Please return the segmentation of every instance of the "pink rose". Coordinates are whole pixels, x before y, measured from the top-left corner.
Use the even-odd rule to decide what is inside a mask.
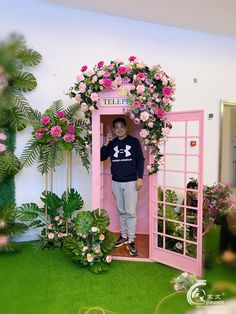
[[[75,133],[75,129],[73,125],[69,125],[67,128],[68,133],[72,134]]]
[[[88,68],[87,65],[85,65],[81,67],[81,72],[85,72],[87,69]]]
[[[84,80],[84,76],[81,74],[80,74],[76,77],[76,81],[80,83],[80,82]]]
[[[54,137],[61,137],[62,130],[60,126],[58,125],[54,126],[53,126],[50,131],[51,136]]]
[[[92,93],[90,96],[91,100],[94,102],[98,100],[99,98],[97,93]]]
[[[81,106],[81,108],[82,112],[86,112],[88,109],[88,105],[86,103],[82,103]]]
[[[5,141],[7,137],[6,136],[4,133],[0,133],[0,140]]]
[[[81,96],[78,92],[78,94],[76,94],[75,98],[78,103],[81,101]]]
[[[67,142],[71,143],[75,141],[75,135],[74,134],[66,133],[63,138],[65,142]]]
[[[133,106],[134,109],[139,109],[140,107],[140,102],[138,101],[134,101]]]
[[[0,247],[1,247],[5,246],[8,242],[8,237],[4,235],[0,235]]]
[[[134,56],[130,56],[128,60],[131,62],[135,61],[136,57]]]
[[[140,136],[143,138],[147,137],[149,134],[148,130],[144,129],[143,128],[140,132]]]
[[[54,238],[54,234],[53,233],[49,233],[48,235],[48,239],[53,239]]]
[[[86,89],[86,84],[82,82],[81,82],[79,86],[79,91],[80,93],[84,93]]]
[[[104,61],[99,61],[101,62],[98,62],[97,66],[99,69],[103,67],[104,63]]]
[[[65,236],[65,234],[61,232],[58,233],[58,238],[61,238]]]
[[[96,83],[98,79],[97,75],[94,75],[92,79],[92,83]]]
[[[111,88],[112,82],[109,78],[104,78],[103,81],[103,87],[106,88]]]
[[[143,79],[146,78],[146,73],[141,72],[137,74],[137,78],[139,79]]]
[[[99,240],[102,241],[105,239],[105,236],[106,235],[102,234],[99,236]]]
[[[107,257],[106,255],[106,261],[107,263],[111,263],[112,259],[112,256],[108,255]]]
[[[114,65],[113,64],[109,64],[108,67],[109,71],[112,71],[114,69]]]
[[[162,91],[164,96],[169,97],[173,94],[174,91],[172,87],[166,86],[164,87],[163,87]]]
[[[57,117],[62,118],[64,117],[64,112],[60,111],[56,113]]]
[[[105,78],[109,78],[110,76],[110,74],[107,70],[105,73],[104,71],[103,77]]]
[[[164,97],[163,96],[162,101],[164,104],[168,104],[170,102],[170,98],[168,97]]]
[[[142,110],[142,111],[146,109],[146,104],[140,104],[140,110]]]
[[[126,72],[126,67],[124,66],[119,66],[117,69],[119,74],[125,74]]]
[[[38,139],[44,136],[44,132],[43,132],[39,130],[35,131],[35,138]]]
[[[47,227],[48,230],[52,230],[53,229],[53,225],[51,224],[50,223]]]
[[[140,94],[142,94],[145,90],[145,89],[144,85],[141,85],[139,84],[136,89],[137,89],[137,93]]]
[[[100,253],[100,251],[101,251],[99,246],[95,248],[94,251],[96,254]]]
[[[148,120],[149,116],[148,112],[144,111],[145,112],[142,112],[140,116],[140,120],[143,120],[141,121],[146,122]]]
[[[103,76],[105,72],[102,70],[101,70],[97,72],[97,76],[100,77],[102,77]]]
[[[91,70],[90,70],[86,72],[86,76],[90,77],[95,73]]]
[[[154,77],[156,80],[160,80],[161,79],[161,75],[157,73],[156,74],[155,72]]]
[[[141,69],[145,67],[145,63],[143,62],[141,62],[137,64],[137,66],[140,70]]]
[[[47,117],[42,117],[40,120],[40,122],[44,124],[45,125],[46,125],[50,124],[51,120],[50,117],[46,116]]]
[[[160,119],[163,118],[164,114],[164,110],[162,108],[158,108],[156,111],[156,114]]]

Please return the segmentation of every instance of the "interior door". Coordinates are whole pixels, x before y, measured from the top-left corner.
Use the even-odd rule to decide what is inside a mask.
[[[178,269],[200,275],[202,274],[202,216],[203,182],[203,111],[190,111],[186,112],[169,113],[166,120],[172,124],[172,128],[167,136],[167,140],[160,147],[163,158],[163,163],[157,175],[150,176],[150,258],[154,260]],[[191,181],[199,184],[197,188],[187,188],[187,184]]]

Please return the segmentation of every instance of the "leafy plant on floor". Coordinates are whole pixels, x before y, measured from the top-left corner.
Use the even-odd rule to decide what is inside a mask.
[[[36,161],[38,164],[37,170],[43,174],[47,173],[63,163],[64,159],[64,152],[72,151],[74,149],[76,153],[80,156],[83,165],[88,169],[89,163],[88,148],[89,148],[87,136],[87,124],[83,121],[78,119],[78,113],[79,105],[77,104],[72,105],[65,109],[61,100],[59,100],[54,102],[44,113],[41,113],[36,110],[32,110],[32,114],[29,117],[29,122],[33,128],[32,137],[26,145],[20,158],[22,165],[27,167],[32,166]]]
[[[0,252],[7,252],[18,251],[22,248],[19,244],[15,243],[12,241],[12,237],[21,234],[27,229],[27,225],[26,225],[22,223],[16,222],[17,212],[16,207],[14,203],[8,203],[10,204],[6,204],[0,208]]]
[[[84,202],[81,196],[77,191],[73,189],[69,189],[68,192],[64,192],[60,198],[54,193],[49,191],[42,193],[41,201],[44,203],[43,207],[39,207],[36,203],[27,203],[22,205],[18,208],[18,212],[17,216],[20,220],[28,223],[29,227],[39,228],[43,228],[39,236],[39,240],[36,244],[37,247],[41,249],[50,248],[62,248],[63,243],[63,239],[70,234],[74,234],[74,220],[72,217],[75,211],[80,210],[83,206]],[[45,216],[45,212],[47,212],[47,217]]]
[[[76,231],[76,235],[68,236],[64,241],[64,246],[68,255],[75,261],[79,262],[80,266],[88,266],[92,272],[99,273],[107,270],[110,263],[112,259],[111,255],[113,250],[116,239],[114,234],[107,229],[110,223],[109,214],[103,209],[97,209],[93,211],[82,211],[77,214],[74,227]]]

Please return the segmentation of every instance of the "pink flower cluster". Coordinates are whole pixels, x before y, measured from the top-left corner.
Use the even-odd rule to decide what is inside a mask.
[[[2,153],[6,151],[7,147],[5,144],[0,143],[0,153]],[[0,133],[0,139],[1,141],[5,141],[7,138],[5,134],[4,133]]]

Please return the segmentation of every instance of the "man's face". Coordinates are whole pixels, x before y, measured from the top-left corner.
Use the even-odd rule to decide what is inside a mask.
[[[123,124],[125,123],[120,122],[116,122],[114,127],[113,130],[115,134],[117,137],[121,137],[125,136],[127,132],[127,127]]]

